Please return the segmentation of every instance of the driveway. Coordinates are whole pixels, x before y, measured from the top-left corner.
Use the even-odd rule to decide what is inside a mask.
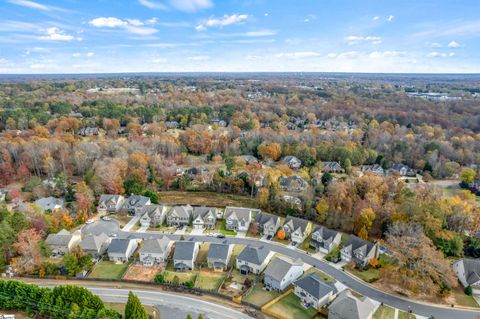
[[[204,229],[202,228],[199,229],[196,228],[192,229],[192,230],[190,234],[193,235],[203,235]]]
[[[129,232],[132,227],[138,223],[141,217],[140,215],[134,215],[131,220],[122,228],[122,231]]]

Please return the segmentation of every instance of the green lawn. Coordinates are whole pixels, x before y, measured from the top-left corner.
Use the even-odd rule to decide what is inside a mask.
[[[374,314],[373,319],[393,319],[394,317],[395,309],[384,305],[381,305]]]
[[[332,277],[317,269],[313,267],[312,267],[306,271],[304,276],[307,274],[314,272],[314,273],[318,274],[320,278],[321,278],[327,282],[334,283],[336,283],[336,280]]]
[[[200,244],[199,250],[195,263],[198,265],[206,265],[207,263],[207,259],[209,247],[209,243],[204,243]]]
[[[219,230],[220,232],[221,233],[225,235],[229,235],[234,236],[238,234],[234,231],[228,230],[225,228],[225,222],[224,220],[221,224],[221,226]]]
[[[128,266],[129,266],[130,262],[123,264],[117,264],[113,262],[109,261],[102,261],[96,264],[91,272],[88,277],[90,278],[109,279],[121,279],[127,270]]]
[[[195,286],[202,289],[209,290],[213,290],[217,291],[219,289],[222,282],[226,275],[226,273],[222,272],[204,271],[200,271],[197,278],[196,284]]]
[[[292,292],[267,309],[274,314],[282,315],[280,316],[295,319],[309,319],[313,317],[317,312],[317,310],[311,307],[306,309],[302,306],[299,298]]]
[[[262,283],[257,283],[250,293],[242,299],[248,302],[256,305],[260,307],[272,300],[280,295],[280,293],[273,291],[266,291],[264,288]]]
[[[416,319],[416,316],[412,314],[408,314],[407,312],[399,311],[398,314],[398,319]]]
[[[168,271],[164,271],[165,281],[168,282],[174,282],[174,278],[177,277],[178,279],[178,283],[181,284],[191,281],[195,280],[196,273],[190,272],[176,272],[170,271],[166,270]]]
[[[349,267],[345,267],[345,270],[349,272],[364,281],[370,283],[372,283],[379,279],[379,270],[377,269],[371,268],[367,270],[363,270],[361,271],[357,269],[350,269]]]
[[[469,296],[465,294],[463,288],[459,287],[452,289],[452,294],[455,299],[456,303],[460,305],[470,307],[474,307],[478,308],[479,306],[475,299],[474,300],[473,296]]]

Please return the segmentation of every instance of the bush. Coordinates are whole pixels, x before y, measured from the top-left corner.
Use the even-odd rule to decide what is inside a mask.
[[[160,273],[161,274],[157,274],[154,279],[154,282],[160,284],[161,284],[165,283],[165,277],[164,275]]]
[[[465,287],[464,291],[466,295],[471,296],[472,296],[473,292],[473,290],[471,286],[466,286],[468,287]]]

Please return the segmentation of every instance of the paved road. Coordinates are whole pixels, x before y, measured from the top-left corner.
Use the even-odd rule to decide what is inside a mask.
[[[423,316],[428,317],[432,315],[437,319],[480,319],[480,310],[474,310],[446,307],[437,305],[421,303],[395,296],[381,291],[359,280],[355,279],[348,275],[343,271],[338,269],[323,261],[306,254],[304,251],[290,249],[286,246],[277,243],[260,241],[258,239],[244,238],[228,237],[224,239],[220,239],[213,237],[184,235],[185,239],[190,240],[210,242],[219,242],[226,241],[232,244],[241,244],[245,245],[250,244],[258,246],[263,245],[267,246],[270,250],[295,258],[300,258],[305,262],[319,269],[342,283],[348,287],[362,294],[385,304],[405,311],[412,310],[413,313]],[[142,234],[138,233],[120,232],[119,237],[128,237],[139,238],[157,236],[163,236],[163,234],[151,232]],[[180,235],[167,235],[170,239],[178,240]]]

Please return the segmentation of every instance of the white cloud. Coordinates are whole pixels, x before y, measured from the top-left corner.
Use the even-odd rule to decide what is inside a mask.
[[[158,58],[154,58],[150,61],[153,63],[158,64],[166,63],[168,61],[166,60],[168,59],[164,58],[156,57]]]
[[[149,19],[144,22],[149,25],[154,25],[158,23],[159,21],[159,19],[155,17],[150,19]]]
[[[369,54],[369,57],[374,58],[388,58],[404,56],[407,54],[403,51],[374,51]]]
[[[436,52],[429,52],[431,53],[427,54],[427,57],[435,58],[439,57],[443,58],[447,57],[451,57],[455,56],[455,54],[454,52],[446,53],[442,52],[438,52],[434,51]]]
[[[40,37],[41,40],[62,41],[70,41],[75,39],[75,37],[71,35],[66,34],[65,32],[56,27],[50,27],[52,28],[48,28],[45,30],[46,34]],[[76,38],[77,40],[81,40],[81,38]]]
[[[430,46],[433,48],[439,48],[443,47],[443,45],[439,43],[433,42],[435,43],[431,43]]]
[[[291,59],[300,59],[316,57],[320,56],[321,55],[317,52],[311,51],[300,51],[302,52],[297,52],[281,53],[276,55],[276,57],[281,58],[283,57]]]
[[[264,13],[264,16],[267,17],[269,16],[269,13]]]
[[[231,15],[224,15],[223,17],[219,18],[211,18],[196,26],[196,30],[198,31],[202,31],[206,30],[207,27],[222,27],[234,24],[237,24],[242,22],[248,19],[248,15],[244,14],[235,14]]]
[[[114,17],[100,17],[89,21],[90,25],[101,28],[103,27],[108,28],[121,28],[125,30],[130,33],[140,35],[151,35],[159,31],[154,28],[148,27],[144,27],[144,22],[137,19],[128,19],[124,20]]]
[[[334,59],[347,59],[356,58],[359,54],[359,52],[355,51],[346,51],[348,52],[338,53],[331,53],[327,54],[327,58]]]
[[[395,16],[391,15],[387,17],[387,21],[390,22],[392,22],[394,20]]]
[[[89,57],[95,56],[93,55],[96,53],[93,52],[87,52],[86,56]]]
[[[81,53],[74,53],[73,52],[72,57],[81,57]]]
[[[165,10],[168,8],[164,4],[147,0],[138,0],[139,3],[145,7],[149,8],[150,9]]]
[[[461,46],[458,42],[454,41],[451,41],[448,45],[449,48],[459,48]]]
[[[9,3],[25,7],[44,11],[48,11],[52,10],[52,8],[48,6],[32,1],[26,0],[8,0]]]
[[[277,32],[273,30],[260,30],[256,31],[252,31],[244,33],[245,36],[250,37],[258,37],[271,36],[276,34]]]
[[[374,21],[376,21],[380,19],[380,17],[379,16],[375,16],[371,19]]]
[[[189,12],[194,12],[212,7],[214,3],[210,0],[170,0],[170,4],[175,8],[182,11]]]
[[[205,61],[210,60],[210,56],[204,55],[200,55],[202,56],[196,56],[188,57],[188,60],[197,61]]]
[[[382,43],[382,41],[381,37],[375,36],[355,36],[351,35],[353,36],[348,36],[344,39],[349,45],[353,45],[358,44],[364,42],[366,42],[377,45]]]

